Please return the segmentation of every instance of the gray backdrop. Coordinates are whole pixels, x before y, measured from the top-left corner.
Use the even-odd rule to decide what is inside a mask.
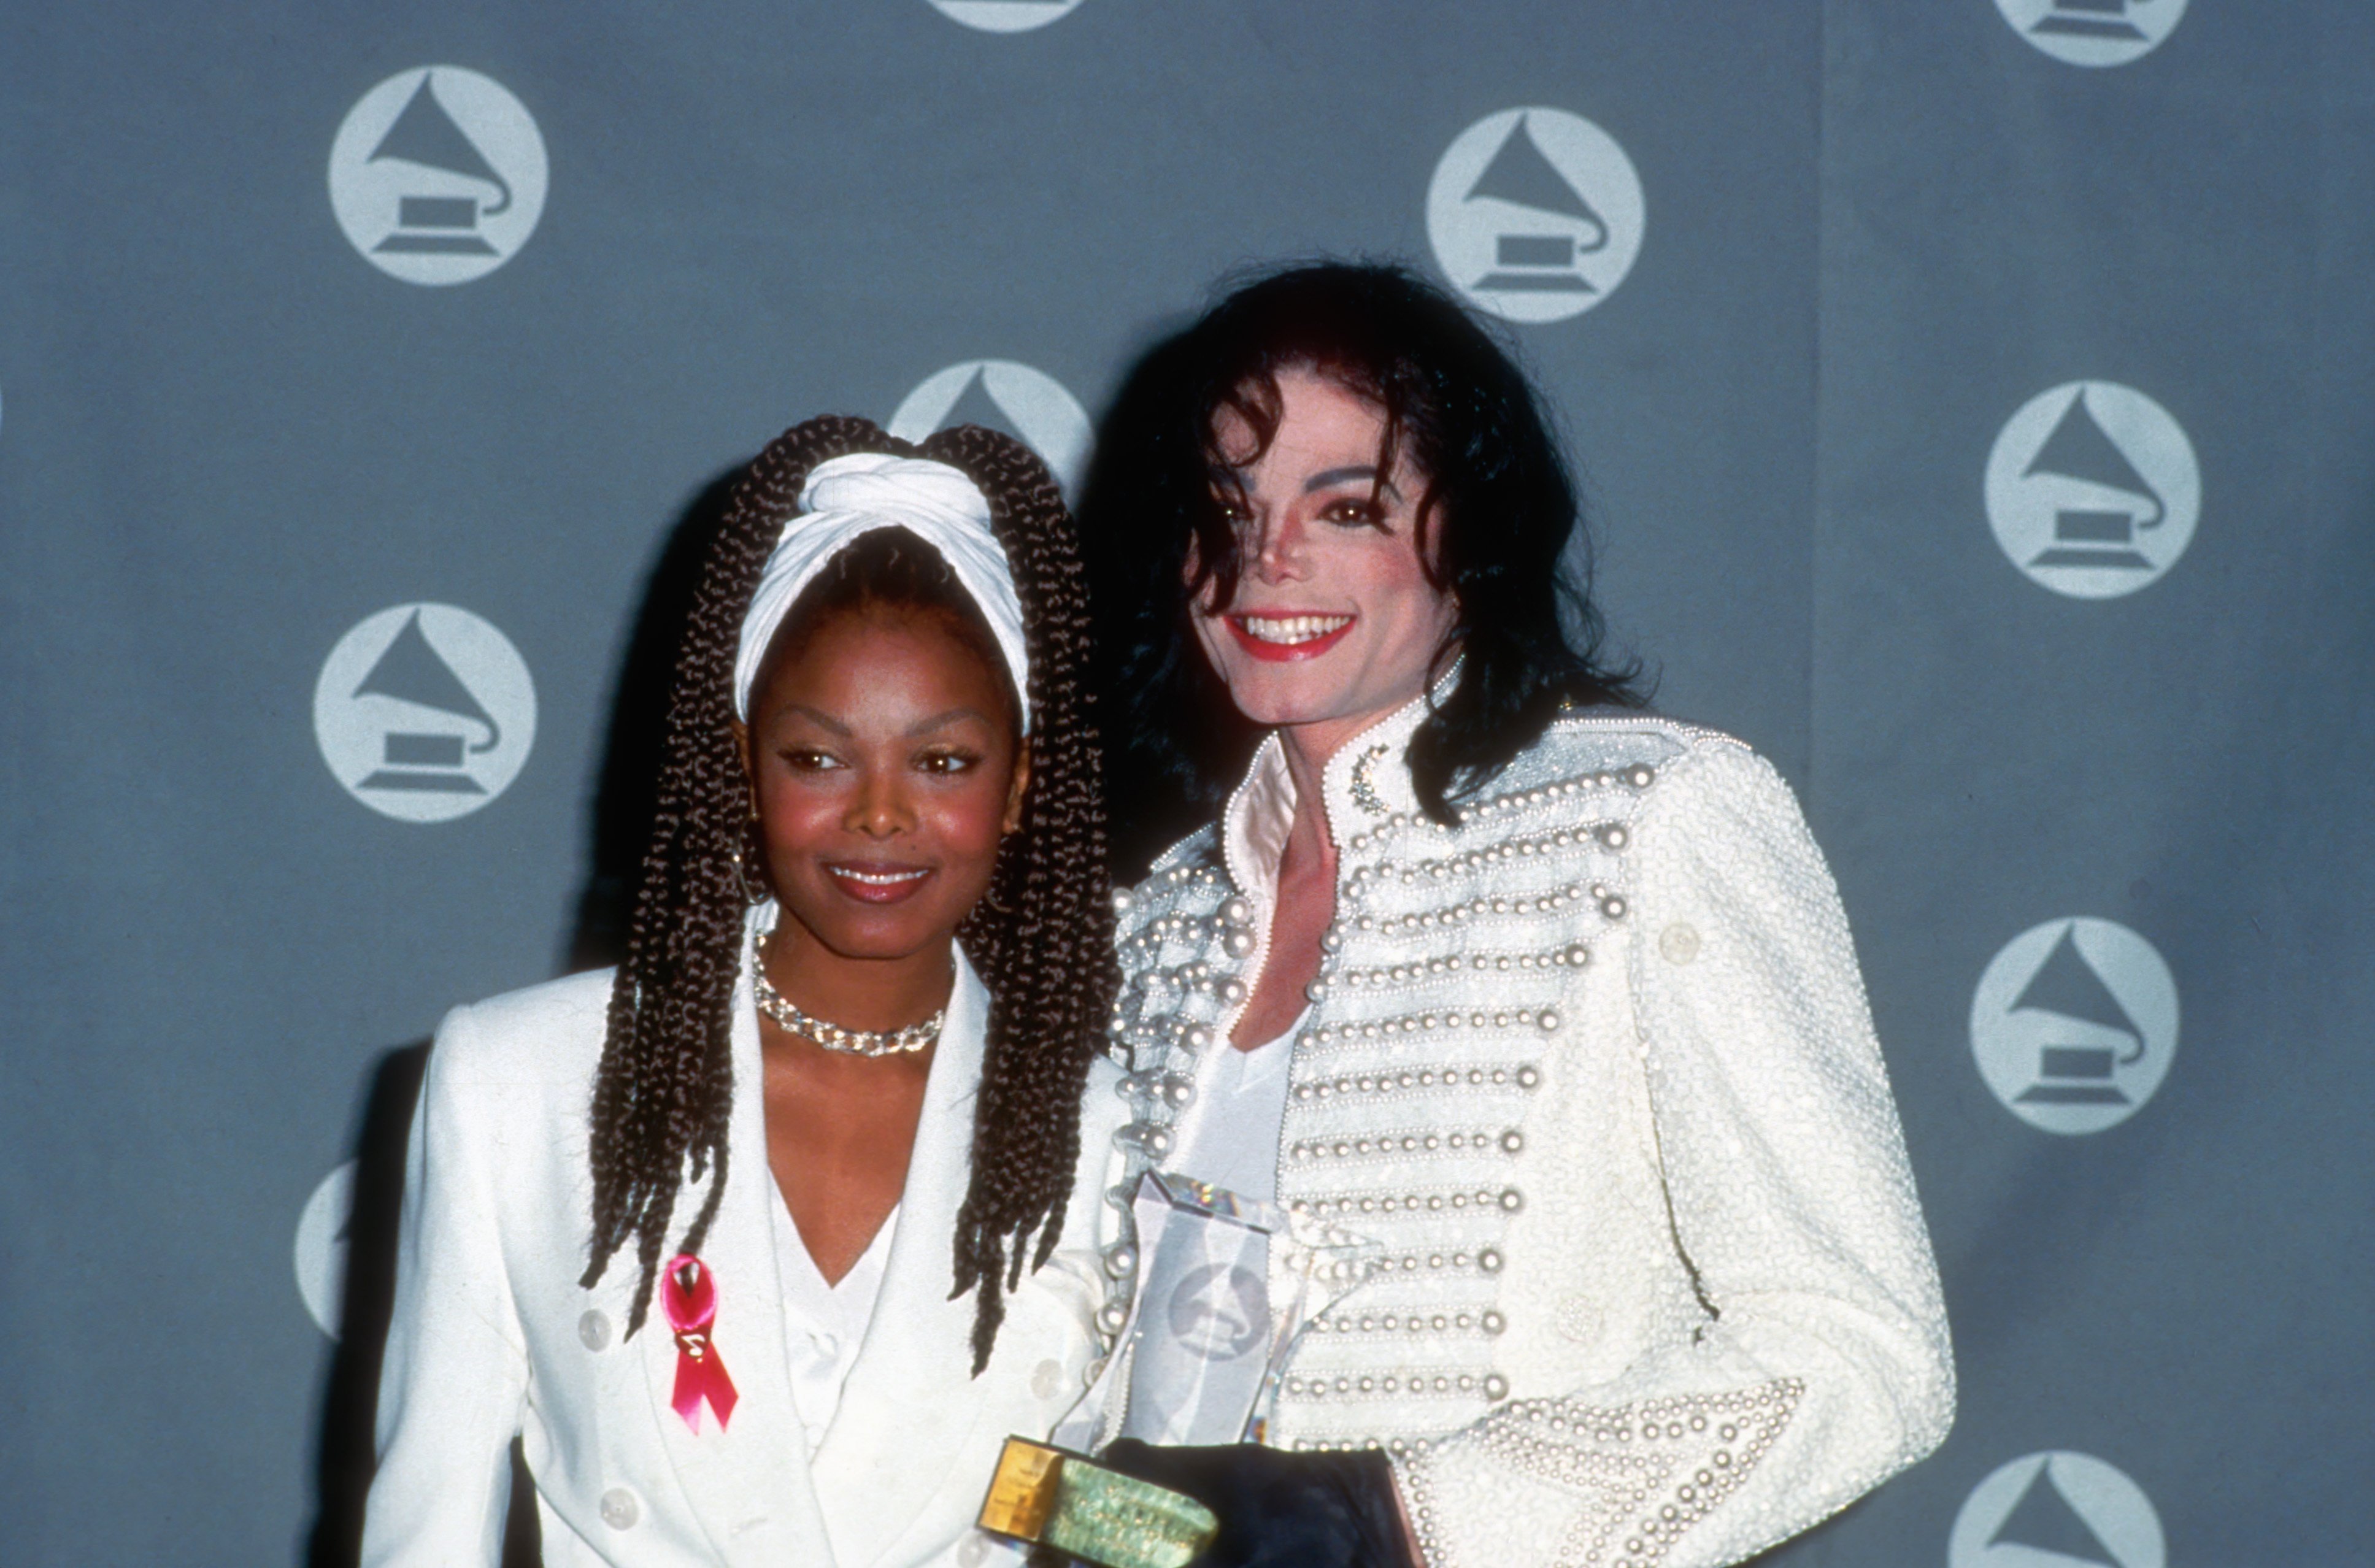
[[[1095,416],[1137,356],[1238,262],[1317,252],[1394,254],[1475,292],[1551,391],[1589,479],[1613,624],[1661,674],[1660,705],[1751,738],[1800,785],[1853,914],[1956,1315],[1963,1412],[1943,1453],[1778,1557],[1794,1563],[2045,1568],[2365,1562],[2369,1534],[2370,921],[2375,452],[2375,22],[2363,6],[2168,0],[1472,0],[1467,5],[846,0],[841,4],[157,6],[96,0],[0,19],[0,587],[6,1092],[0,1092],[0,1556],[12,1563],[262,1563],[350,1553],[398,1145],[424,1039],[446,1007],[606,957],[689,519],[775,430],[826,409],[931,426],[982,411],[1064,458]]]

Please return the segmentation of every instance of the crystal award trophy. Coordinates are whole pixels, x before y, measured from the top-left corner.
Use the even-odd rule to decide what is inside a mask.
[[[1118,1436],[1171,1445],[1211,1445],[1265,1440],[1285,1364],[1309,1323],[1367,1279],[1383,1250],[1380,1244],[1317,1220],[1176,1174],[1149,1172],[1134,1198],[1139,1282],[1117,1350],[1081,1403],[1046,1445],[1010,1438],[980,1520],[983,1528],[1041,1543],[1104,1568],[1179,1568],[1211,1540],[1218,1521],[1190,1499],[1098,1466],[1082,1452]]]
[[[1127,1389],[1116,1434],[1159,1444],[1212,1444],[1265,1440],[1284,1364],[1310,1322],[1366,1279],[1383,1248],[1331,1225],[1177,1174],[1148,1173],[1133,1203],[1140,1241],[1140,1285],[1117,1357]]]

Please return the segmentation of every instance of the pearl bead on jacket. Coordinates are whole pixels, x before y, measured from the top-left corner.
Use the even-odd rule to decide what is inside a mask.
[[[1826,1517],[1939,1444],[1952,1417],[1955,1384],[1939,1283],[1842,909],[1790,791],[1768,764],[1731,737],[1642,714],[1568,713],[1442,828],[1419,810],[1403,757],[1424,700],[1346,744],[1324,769],[1324,806],[1340,857],[1336,911],[1294,1052],[1278,1169],[1279,1201],[1385,1244],[1385,1267],[1312,1326],[1287,1364],[1270,1443],[1294,1448],[1382,1447],[1390,1453],[1423,1551],[1434,1568],[1556,1564],[1689,1568],[1736,1562]],[[1142,1170],[1163,1167],[1173,1128],[1259,976],[1294,787],[1273,736],[1218,825],[1176,846],[1120,903],[1125,981],[1112,1032],[1132,1122],[1116,1135],[1104,1331],[1118,1327],[1134,1260],[1124,1206]]]

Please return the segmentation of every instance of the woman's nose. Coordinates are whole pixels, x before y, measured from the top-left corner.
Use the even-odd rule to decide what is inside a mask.
[[[870,838],[887,838],[909,829],[914,819],[897,778],[869,770],[852,796],[845,825],[850,831]]]

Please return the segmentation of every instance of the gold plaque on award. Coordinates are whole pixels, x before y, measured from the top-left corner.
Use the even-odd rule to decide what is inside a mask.
[[[1026,1541],[1046,1544],[1078,1560],[1105,1568],[1184,1568],[1218,1533],[1218,1520],[1208,1508],[1185,1495],[1102,1467],[1087,1457],[1017,1437],[1008,1438],[977,1523],[983,1529]]]

